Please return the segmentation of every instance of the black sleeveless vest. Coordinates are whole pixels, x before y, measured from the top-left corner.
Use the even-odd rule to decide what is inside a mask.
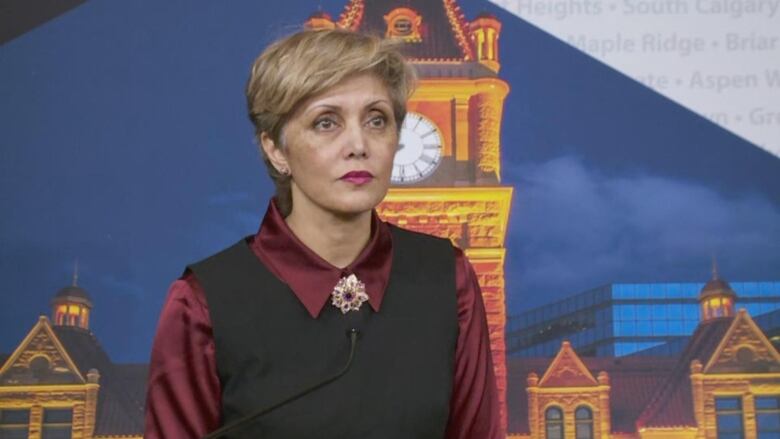
[[[292,439],[302,438],[335,439],[413,438],[428,439],[443,438],[448,418],[458,326],[454,251],[449,241],[391,226],[393,257],[390,278],[379,312],[375,312],[366,301],[359,310],[344,314],[328,302],[315,320],[290,289],[270,272],[251,251],[245,239],[217,254],[190,266],[205,291],[215,338],[217,368],[222,390],[222,424],[228,424],[261,407],[269,406],[337,373],[347,361],[350,343],[344,331],[353,327],[361,330],[355,355],[348,373],[337,380],[256,420],[249,428],[223,436],[231,438]]]

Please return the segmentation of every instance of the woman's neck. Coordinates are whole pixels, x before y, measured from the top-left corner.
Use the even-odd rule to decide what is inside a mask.
[[[349,216],[339,216],[315,207],[298,206],[294,204],[291,212],[285,219],[288,226],[299,240],[320,257],[336,267],[342,268],[351,264],[359,255],[370,239],[371,227],[371,211]]]

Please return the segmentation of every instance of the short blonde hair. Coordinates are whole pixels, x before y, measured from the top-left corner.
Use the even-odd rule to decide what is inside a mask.
[[[265,131],[278,147],[283,147],[283,130],[286,122],[301,102],[336,85],[352,75],[369,72],[375,74],[386,86],[391,98],[396,125],[399,130],[406,113],[406,104],[415,87],[417,78],[414,69],[401,55],[398,41],[341,29],[303,30],[271,43],[254,62],[246,88],[246,96],[250,119],[254,125],[256,138],[261,150],[260,136]],[[285,217],[291,210],[290,177],[279,172],[271,163],[264,151],[263,156],[270,176],[276,187],[278,206]]]

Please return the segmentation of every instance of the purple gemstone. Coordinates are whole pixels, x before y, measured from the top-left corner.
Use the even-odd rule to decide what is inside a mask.
[[[344,297],[347,301],[352,300],[352,294],[350,293],[346,293]]]

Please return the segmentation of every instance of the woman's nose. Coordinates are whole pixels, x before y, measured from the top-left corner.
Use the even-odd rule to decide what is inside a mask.
[[[360,124],[352,124],[347,131],[348,138],[347,139],[348,157],[368,157],[368,146],[366,137],[363,128]]]

